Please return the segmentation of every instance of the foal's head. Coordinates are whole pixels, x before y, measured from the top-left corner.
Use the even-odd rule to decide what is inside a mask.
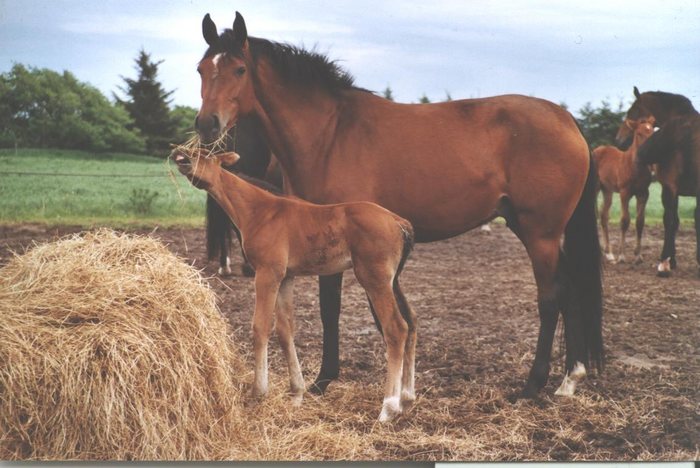
[[[237,11],[233,29],[228,29],[219,35],[215,24],[207,13],[203,20],[202,27],[204,39],[209,46],[198,66],[197,70],[201,77],[201,90],[202,104],[195,122],[195,127],[203,142],[208,143],[214,141],[223,133],[234,126],[239,116],[247,114],[253,110],[254,100],[254,93],[250,68],[250,55],[247,29],[243,18]]]
[[[202,150],[187,151],[176,149],[171,156],[172,160],[176,163],[178,170],[190,180],[195,187],[208,191],[212,189],[220,179],[221,168],[222,164],[228,166],[234,165],[241,157],[235,152],[222,153],[206,156]]]

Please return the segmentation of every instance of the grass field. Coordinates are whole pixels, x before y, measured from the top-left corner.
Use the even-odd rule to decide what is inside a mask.
[[[82,225],[86,226],[101,225],[119,226],[124,225],[173,225],[200,226],[203,222],[205,193],[194,187],[171,166],[161,159],[140,155],[118,154],[96,154],[78,151],[25,149],[27,150],[0,150],[0,220],[5,223],[35,222],[49,224]],[[81,176],[49,175],[43,174],[86,174]],[[20,175],[15,173],[39,173],[43,175]]]
[[[96,154],[78,151],[39,149],[0,150],[0,223],[34,222],[53,225],[79,225],[83,226],[106,225],[114,226],[135,225],[146,226],[163,225],[202,226],[204,211],[204,192],[194,188],[170,165],[160,159],[146,156],[122,154]],[[653,183],[647,210],[647,224],[658,224],[662,222],[663,210],[660,199],[660,184]],[[681,197],[679,214],[684,223],[692,222],[695,201],[691,198]],[[616,224],[619,219],[619,199],[616,194],[611,215],[611,222]],[[82,176],[48,175],[18,175],[24,173],[67,174],[85,174]],[[630,209],[634,214],[634,201]]]

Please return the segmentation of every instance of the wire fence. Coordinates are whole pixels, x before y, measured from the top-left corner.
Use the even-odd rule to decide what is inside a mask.
[[[51,176],[74,177],[100,177],[131,178],[138,178],[161,177],[169,177],[169,173],[147,174],[133,174],[87,173],[68,173],[46,172],[36,172],[14,171],[0,171],[0,176],[7,175],[30,176]]]

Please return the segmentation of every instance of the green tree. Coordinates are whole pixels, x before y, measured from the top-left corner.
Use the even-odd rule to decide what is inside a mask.
[[[386,89],[383,92],[383,97],[391,101],[394,101],[393,93],[390,87],[390,86],[387,85]]]
[[[95,88],[88,84],[78,81],[72,73],[65,71],[61,74],[51,70],[28,67],[16,63],[9,72],[0,75],[0,146],[45,147],[99,151],[113,151],[136,152],[144,150],[144,141],[138,133],[127,128],[132,122],[124,110],[113,105]]]
[[[430,100],[425,93],[424,93],[420,99],[419,98],[419,103],[424,104],[430,103],[431,102]]]
[[[593,108],[590,103],[586,103],[578,112],[579,116],[577,120],[581,128],[583,134],[592,149],[601,145],[614,145],[614,139],[620,125],[624,118],[625,112],[622,101],[618,104],[617,109],[613,109],[608,101],[603,100],[598,108]]]
[[[195,132],[194,123],[198,110],[188,106],[177,105],[171,112],[171,117],[175,124],[175,142],[181,142],[187,140]]]
[[[171,115],[169,106],[171,102],[170,97],[174,91],[165,91],[157,78],[158,68],[162,61],[153,62],[149,54],[142,49],[135,60],[138,77],[134,79],[122,76],[126,86],[119,88],[126,95],[126,99],[122,99],[115,94],[114,99],[125,108],[133,120],[135,126],[144,136],[146,140],[146,150],[150,153],[156,155],[164,155],[168,153],[169,146],[176,137],[176,124]]]

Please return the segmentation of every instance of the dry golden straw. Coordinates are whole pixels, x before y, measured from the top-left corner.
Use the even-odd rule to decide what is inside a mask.
[[[227,325],[217,309],[213,292],[197,272],[177,258],[156,240],[103,230],[35,247],[0,269],[0,363],[0,459],[220,459],[236,441],[240,390],[235,377],[243,365],[227,333]]]

